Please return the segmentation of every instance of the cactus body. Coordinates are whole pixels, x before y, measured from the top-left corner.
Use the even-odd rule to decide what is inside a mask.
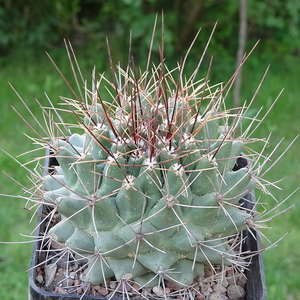
[[[56,139],[53,144],[54,154],[59,164],[56,173],[45,177],[45,189],[44,196],[46,203],[55,203],[62,217],[61,221],[49,231],[53,237],[87,258],[89,267],[85,279],[93,284],[99,284],[113,276],[118,280],[128,276],[141,285],[156,286],[159,275],[182,285],[192,284],[194,277],[203,273],[204,265],[213,264],[230,265],[237,257],[228,242],[229,237],[247,228],[247,224],[252,220],[252,215],[241,209],[238,201],[256,186],[248,167],[233,171],[236,161],[244,147],[244,139],[234,139],[232,134],[228,134],[230,127],[227,114],[214,107],[200,115],[189,97],[174,95],[170,90],[164,99],[141,88],[133,88],[131,93],[135,97],[124,97],[118,108],[113,111],[113,105],[95,101],[83,111],[82,134],[75,133],[66,139]],[[167,270],[173,270],[166,278]],[[102,255],[93,256],[94,252]]]

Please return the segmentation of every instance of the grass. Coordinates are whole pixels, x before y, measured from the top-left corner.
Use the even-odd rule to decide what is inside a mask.
[[[31,141],[25,137],[23,133],[31,135],[30,130],[10,107],[12,104],[26,119],[30,117],[6,81],[10,81],[35,114],[39,116],[39,109],[33,96],[37,97],[42,104],[46,105],[46,98],[43,94],[45,90],[54,103],[60,103],[59,95],[71,96],[63,81],[56,72],[46,56],[35,59],[32,55],[22,59],[12,58],[7,62],[2,62],[2,67],[0,71],[0,96],[2,108],[0,122],[1,130],[0,147],[15,157],[21,153],[28,151],[32,148]],[[300,73],[299,61],[294,58],[273,64],[253,106],[255,110],[264,105],[264,112],[272,103],[283,86],[286,90],[265,121],[260,127],[256,133],[259,138],[268,136],[270,131],[274,132],[270,140],[272,150],[282,137],[286,137],[274,159],[288,146],[290,141],[300,132],[299,117],[298,113],[300,109],[298,80]],[[300,207],[296,206],[292,209],[270,221],[268,225],[275,228],[266,232],[273,243],[290,229],[291,231],[277,247],[263,254],[268,291],[268,299],[284,299],[293,300],[300,299],[300,292],[299,288],[300,276],[297,266],[300,265],[298,229],[300,225],[299,215]],[[29,267],[32,244],[0,244],[0,300],[27,299],[27,276],[25,272]],[[19,235],[30,233],[34,228],[34,222],[28,225],[31,213],[22,209],[25,205],[25,201],[14,198],[0,197],[0,241],[25,241],[30,239]],[[267,178],[272,181],[284,178],[280,185],[284,190],[271,190],[279,201],[283,199],[299,186],[300,170],[300,158],[298,154],[300,143],[299,138],[288,152],[274,167],[268,174]],[[242,99],[250,99],[264,71],[265,66],[255,66],[250,63],[244,70],[244,77]],[[24,171],[8,156],[0,151],[0,169],[10,174],[18,181],[28,186],[29,182]],[[4,175],[0,173],[1,187],[0,193],[15,195],[22,194],[21,188]],[[67,71],[68,65],[65,54],[58,53],[54,59]],[[276,212],[298,202],[299,192],[293,196]],[[276,205],[275,201],[258,193],[258,197],[262,197],[260,201],[272,208]],[[88,61],[84,66],[85,73],[88,78],[91,66]],[[25,157],[21,156],[19,160],[23,163],[33,157],[33,153]],[[95,57],[96,64],[100,57]]]

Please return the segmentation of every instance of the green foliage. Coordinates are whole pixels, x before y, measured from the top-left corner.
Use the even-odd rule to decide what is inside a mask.
[[[199,28],[204,28],[199,41],[199,47],[203,47],[207,40],[210,33],[207,29],[211,27],[218,20],[219,24],[209,52],[225,59],[235,56],[237,50],[239,21],[239,1],[220,1],[212,0],[192,1],[174,1],[144,0],[132,1],[128,0],[116,1],[91,0],[63,1],[59,0],[33,1],[16,0],[12,5],[12,1],[6,1],[0,9],[0,45],[4,54],[19,45],[47,48],[57,45],[64,38],[70,38],[74,46],[87,46],[86,42],[92,40],[101,48],[105,43],[105,37],[109,35],[111,40],[115,39],[122,44],[128,46],[128,31],[132,28],[132,47],[135,58],[143,60],[149,48],[149,42],[152,31],[154,17],[158,13],[164,12],[165,18],[165,52],[171,61],[174,54],[181,55],[189,46]],[[300,6],[298,0],[277,0],[272,2],[260,1],[248,1],[248,49],[259,39],[263,45],[259,51],[264,55],[272,56],[298,53],[300,48],[299,40],[299,24]],[[194,55],[198,56],[199,51],[196,47]]]
[[[0,9],[0,43],[3,49],[7,50],[13,45],[17,45],[20,43],[24,43],[28,45],[46,45],[58,37],[56,30],[58,24],[58,20],[51,0],[47,0],[42,2],[28,1],[23,1],[21,0],[13,3],[7,1]]]
[[[299,31],[300,25],[300,1],[292,0],[285,1],[277,0],[275,1],[250,1],[248,10],[249,26],[249,35],[253,41],[253,39],[261,39],[264,44],[263,54],[271,56],[275,53],[284,55],[294,53],[299,53],[300,47]]]

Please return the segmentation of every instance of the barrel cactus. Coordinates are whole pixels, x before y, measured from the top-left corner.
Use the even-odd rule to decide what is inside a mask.
[[[45,144],[59,164],[43,178],[42,201],[60,214],[61,219],[47,234],[52,241],[57,241],[67,246],[78,259],[85,261],[88,267],[85,271],[85,280],[96,286],[111,278],[132,280],[140,286],[152,287],[167,279],[182,287],[192,285],[195,278],[204,275],[204,266],[244,264],[236,238],[238,233],[256,226],[252,212],[242,207],[244,197],[251,192],[260,181],[250,162],[240,169],[235,166],[245,150],[245,145],[252,141],[240,131],[244,111],[233,113],[225,108],[221,85],[213,88],[209,88],[207,80],[193,81],[183,79],[180,68],[168,72],[163,63],[138,76],[134,68],[125,70],[119,69],[111,85],[115,92],[111,99],[103,99],[98,90],[102,75],[98,83],[93,77],[91,91],[85,90],[85,98],[76,100],[64,99],[69,109],[77,118],[78,126],[64,124],[68,129],[68,134],[62,134],[63,129],[58,130],[58,136],[50,135],[51,142]],[[62,128],[61,121],[52,124],[53,129]]]
[[[206,276],[208,269],[217,274],[219,283],[230,266],[232,273],[238,268],[242,272],[251,262],[251,258],[260,251],[243,252],[244,232],[248,230],[255,235],[263,225],[250,203],[256,186],[268,194],[264,179],[260,177],[268,157],[261,152],[252,151],[249,145],[261,140],[252,137],[258,117],[251,118],[247,116],[250,106],[245,106],[231,110],[226,109],[227,88],[231,85],[236,73],[225,86],[221,84],[210,86],[208,78],[196,79],[200,63],[190,77],[183,77],[186,56],[176,69],[168,69],[161,49],[159,64],[150,68],[150,55],[145,71],[138,71],[132,58],[124,70],[119,66],[114,71],[111,57],[112,81],[101,75],[97,78],[94,69],[91,81],[91,90],[83,78],[73,50],[67,42],[68,54],[79,92],[68,84],[75,99],[62,97],[65,107],[57,107],[50,102],[50,107],[41,107],[46,125],[41,124],[24,102],[24,104],[44,134],[40,135],[34,125],[29,125],[38,136],[33,141],[47,150],[47,157],[37,157],[39,167],[46,158],[50,160],[42,174],[38,174],[36,166],[30,173],[34,178],[34,189],[26,189],[31,210],[36,210],[40,216],[41,236],[35,237],[39,240],[40,260],[36,259],[40,268],[37,282],[42,283],[44,272],[46,290],[55,275],[47,275],[46,269],[61,260],[67,264],[65,278],[71,278],[72,268],[69,263],[75,263],[80,283],[74,283],[71,292],[77,287],[105,286],[107,291],[109,283],[116,281],[126,285],[113,287],[110,296],[120,291],[128,298],[126,283],[142,298],[167,297],[166,283],[176,285],[174,298],[194,299],[195,293],[209,299],[199,280]],[[106,84],[106,93],[102,94],[102,84]],[[146,289],[151,290],[155,294],[146,294]],[[218,291],[216,300],[223,298]],[[176,294],[179,289],[185,293]],[[164,290],[160,294],[158,286]]]

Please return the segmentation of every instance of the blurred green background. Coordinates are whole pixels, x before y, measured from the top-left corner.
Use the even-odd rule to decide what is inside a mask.
[[[214,25],[218,19],[218,25],[198,76],[205,76],[210,56],[215,56],[210,78],[212,83],[228,80],[236,68],[236,57],[239,41],[239,1],[205,0],[122,0],[118,1],[90,0],[46,0],[42,1],[26,0],[2,0],[0,8],[0,101],[1,105],[0,130],[0,147],[15,157],[32,149],[32,141],[23,134],[33,135],[31,131],[10,107],[14,106],[33,125],[31,117],[8,84],[12,84],[36,116],[41,119],[40,109],[34,99],[35,96],[43,105],[47,105],[46,92],[55,104],[60,103],[59,96],[73,96],[45,54],[45,49],[72,83],[72,76],[62,38],[70,39],[76,51],[84,76],[89,79],[92,68],[96,64],[98,73],[109,72],[106,37],[108,37],[114,62],[125,66],[128,56],[129,40],[131,29],[131,48],[137,67],[145,68],[155,16],[158,12],[157,34],[153,51],[153,61],[159,58],[158,46],[161,36],[161,12],[164,12],[164,33],[166,64],[171,67],[185,54],[198,29],[203,28],[190,53],[186,69],[187,74],[191,73],[197,64]],[[245,51],[249,52],[258,39],[260,42],[243,68],[242,85],[240,97],[242,102],[251,99],[267,66],[271,64],[270,70],[253,105],[253,113],[263,106],[262,115],[274,101],[281,89],[285,89],[280,99],[255,134],[258,138],[267,137],[271,131],[270,147],[265,151],[269,154],[283,136],[285,139],[272,159],[274,161],[300,131],[299,115],[300,111],[299,87],[300,69],[300,2],[296,0],[275,0],[261,1],[247,0],[247,38]],[[277,247],[263,254],[268,290],[268,299],[281,300],[285,299],[292,300],[300,299],[300,261],[299,244],[300,208],[297,206],[267,223],[274,229],[264,230],[273,243],[287,232],[292,230]],[[0,300],[27,299],[27,270],[29,266],[32,244],[0,244]],[[29,223],[32,212],[23,209],[26,200],[0,196],[0,241],[12,242],[30,240],[19,234],[31,234],[36,222]],[[270,189],[280,202],[300,185],[300,160],[299,155],[300,139],[298,139],[287,153],[266,176],[269,181],[284,179],[279,185],[283,190]],[[0,151],[0,169],[30,188],[30,181],[25,170],[4,153]],[[22,188],[4,174],[0,174],[1,194],[24,195]],[[276,205],[276,201],[257,192],[260,201],[269,209]],[[295,193],[276,213],[299,201],[299,193]],[[33,158],[36,152],[17,158],[23,163]],[[227,105],[232,107],[232,94],[228,94]]]

